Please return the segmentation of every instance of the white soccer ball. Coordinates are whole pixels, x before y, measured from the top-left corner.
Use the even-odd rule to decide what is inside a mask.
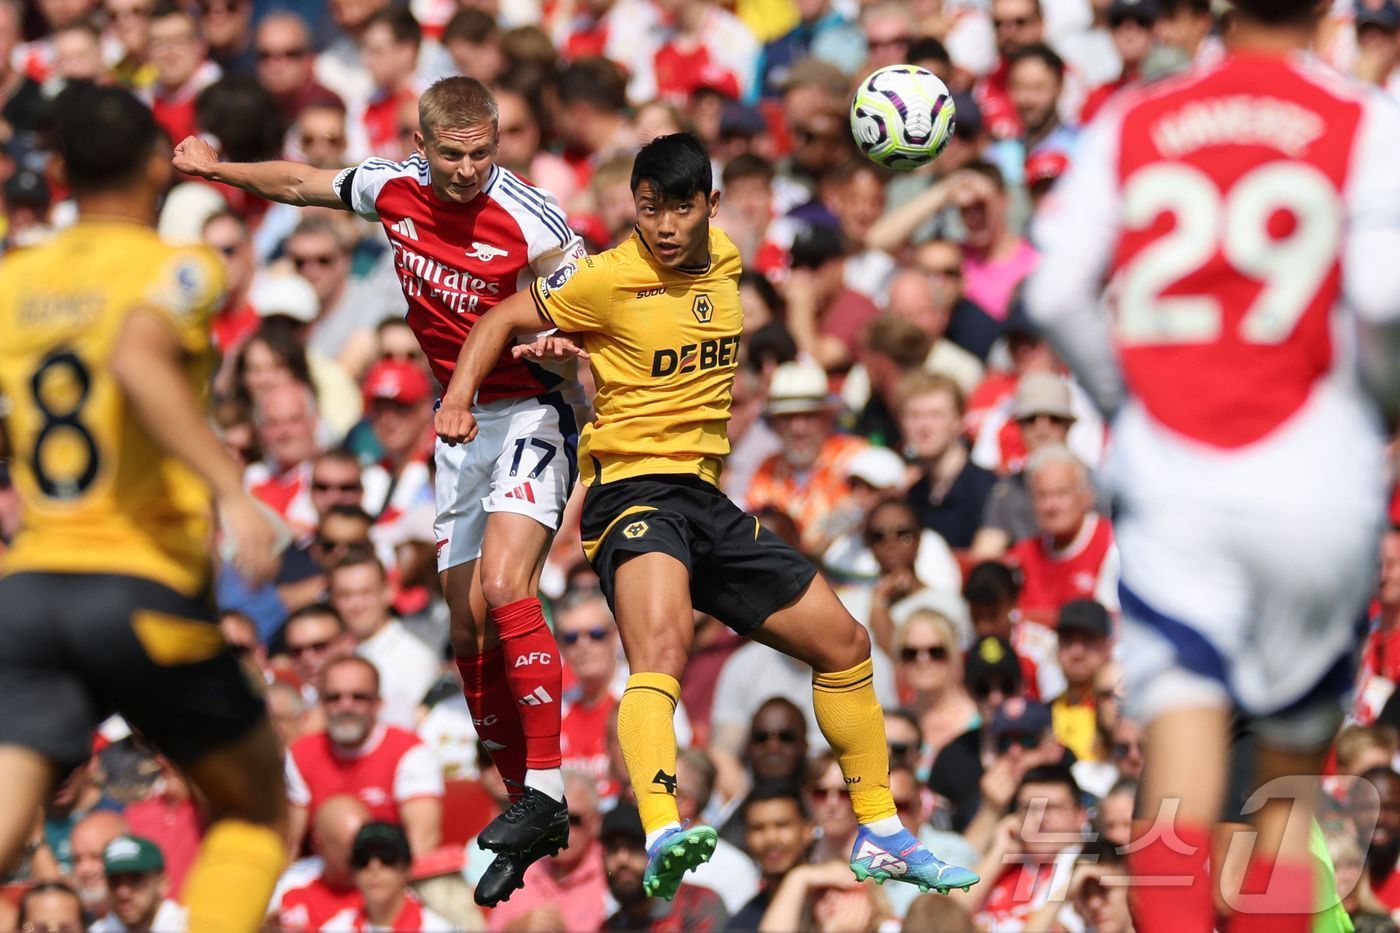
[[[948,87],[930,71],[913,65],[892,65],[877,70],[864,79],[857,88],[850,110],[852,133],[859,148],[872,161],[887,168],[907,170],[927,164],[941,153],[951,138],[955,123],[955,109]]]

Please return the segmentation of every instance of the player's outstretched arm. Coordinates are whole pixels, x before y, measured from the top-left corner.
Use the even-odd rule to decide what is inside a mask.
[[[475,323],[457,358],[456,367],[435,417],[435,431],[444,442],[453,445],[473,440],[476,435],[476,425],[470,409],[478,388],[514,336],[539,332],[554,325],[540,313],[534,302],[531,288],[526,288],[512,295],[490,310]]]
[[[232,563],[239,572],[255,583],[271,578],[277,567],[276,531],[243,487],[241,472],[201,414],[182,370],[184,352],[174,335],[156,313],[137,310],[127,318],[112,354],[112,372],[140,423],[162,449],[186,463],[208,483],[217,503],[224,530],[237,543]]]
[[[175,147],[172,163],[175,168],[183,173],[233,186],[267,199],[299,206],[314,206],[345,210],[350,209],[335,190],[334,181],[339,172],[288,161],[273,161],[250,163],[221,162],[214,148],[198,137],[189,136]]]

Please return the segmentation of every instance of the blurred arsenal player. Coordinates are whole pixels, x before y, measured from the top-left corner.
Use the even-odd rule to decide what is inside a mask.
[[[1124,658],[1131,696],[1147,726],[1146,764],[1132,856],[1134,918],[1140,932],[1210,930],[1216,924],[1206,867],[1210,825],[1219,820],[1225,790],[1230,716],[1234,707],[1255,718],[1259,743],[1255,787],[1282,777],[1315,775],[1340,720],[1361,613],[1374,578],[1376,546],[1384,515],[1383,435],[1371,393],[1394,399],[1396,327],[1400,314],[1400,175],[1394,171],[1400,124],[1393,106],[1311,63],[1306,54],[1326,0],[1235,0],[1225,58],[1217,64],[1127,95],[1105,109],[1083,138],[1073,166],[1041,213],[1036,239],[1045,252],[1026,292],[1029,310],[1105,411],[1115,412],[1113,452],[1104,474],[1118,497]],[[1308,930],[1317,890],[1306,848],[1313,780],[1268,789],[1253,816],[1257,836],[1241,894],[1223,891],[1231,931]],[[1105,280],[1113,321],[1097,311]]]
[[[569,824],[559,766],[561,663],[536,595],[540,568],[576,475],[576,442],[585,406],[571,359],[552,370],[506,352],[496,363],[477,398],[481,436],[475,445],[436,448],[437,560],[452,615],[452,639],[472,716],[515,800],[479,837],[483,846],[501,853],[476,889],[478,902],[493,905],[518,887],[527,864],[567,844]],[[540,276],[550,276],[584,251],[553,197],[494,163],[498,138],[497,105],[484,85],[467,77],[438,80],[420,99],[416,152],[401,164],[375,158],[339,172],[289,162],[221,163],[213,149],[194,136],[175,147],[175,168],[285,203],[350,210],[383,224],[394,251],[396,268],[409,308],[407,317],[441,385],[449,383],[463,339],[483,312]]]

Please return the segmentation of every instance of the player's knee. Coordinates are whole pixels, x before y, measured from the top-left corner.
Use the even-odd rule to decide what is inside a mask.
[[[867,630],[852,619],[848,619],[849,624],[844,629],[823,640],[821,647],[823,656],[815,667],[823,672],[844,671],[859,664],[871,657],[871,643]]]
[[[530,578],[520,573],[517,568],[503,567],[483,572],[481,582],[483,596],[488,606],[493,609],[499,608],[520,600],[533,596]]]

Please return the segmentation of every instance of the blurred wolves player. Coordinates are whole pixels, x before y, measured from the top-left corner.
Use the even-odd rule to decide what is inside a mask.
[[[211,376],[210,314],[223,298],[222,272],[211,251],[165,245],[153,230],[159,198],[171,182],[167,140],[148,109],[125,90],[76,84],[56,100],[57,160],[77,203],[79,222],[44,245],[10,254],[0,271],[0,393],[10,402],[6,420],[25,519],[0,578],[4,638],[0,640],[0,788],[0,866],[11,868],[52,785],[89,756],[92,731],[111,711],[119,712],[190,777],[203,795],[212,821],[183,890],[191,930],[246,933],[259,929],[284,860],[286,804],[278,745],[264,708],[219,631],[212,604],[211,497],[241,573],[265,579],[276,569],[275,531],[242,486],[242,473],[204,420],[199,404]]]
[[[1319,0],[1235,0],[1226,57],[1216,65],[1130,93],[1096,121],[1036,226],[1044,256],[1027,289],[1028,310],[1106,412],[1115,412],[1113,455],[1105,473],[1122,505],[1117,521],[1129,696],[1149,725],[1133,874],[1190,878],[1189,887],[1138,884],[1131,890],[1139,931],[1213,929],[1212,893],[1204,872],[1210,826],[1219,819],[1225,787],[1229,719],[1233,706],[1256,719],[1256,787],[1278,777],[1315,775],[1341,718],[1358,626],[1372,582],[1384,510],[1383,434],[1372,394],[1394,400],[1396,322],[1400,319],[1400,118],[1391,104],[1309,61],[1305,51],[1328,4]],[[1311,790],[1291,796],[1277,796],[1256,812],[1253,856],[1230,922],[1230,931],[1307,930],[1316,890],[1306,851]],[[1170,817],[1179,800],[1173,832],[1147,832],[1155,819]],[[1113,321],[1098,308],[1105,281]]]
[[[580,461],[587,488],[582,517],[584,547],[614,611],[632,672],[618,708],[618,735],[647,834],[649,861],[643,882],[648,896],[672,897],[684,872],[708,859],[716,844],[712,827],[681,827],[675,799],[676,742],[671,722],[693,633],[692,606],[719,618],[732,628],[812,665],[816,718],[840,761],[860,827],[851,863],[856,875],[900,880],[945,891],[977,882],[975,873],[937,861],[899,823],[890,793],[882,714],[873,690],[869,639],[808,561],[738,509],[716,487],[729,447],[726,430],[742,320],[737,284],[741,263],[732,241],[709,225],[718,204],[708,155],[693,135],[659,136],[638,153],[630,180],[639,221],[631,239],[611,250],[570,265],[502,303],[482,318],[464,346],[436,419],[437,434],[448,443],[471,441],[478,432],[471,399],[511,336],[552,327],[581,335],[598,383],[596,419],[582,435]]]
[[[479,903],[492,906],[518,888],[528,863],[566,844],[569,829],[560,768],[561,663],[537,596],[539,572],[575,480],[578,424],[586,406],[571,367],[553,372],[525,359],[502,355],[478,386],[483,443],[471,448],[436,447],[437,563],[451,612],[453,645],[473,721],[515,800],[478,837],[483,847],[499,852],[475,891]],[[487,308],[584,253],[553,197],[494,163],[498,139],[497,106],[487,87],[471,78],[450,76],[433,84],[418,101],[421,131],[415,134],[417,152],[401,164],[375,158],[338,172],[290,162],[222,163],[209,145],[192,136],[176,147],[174,163],[181,170],[287,203],[353,211],[382,225],[391,244],[412,327],[440,383],[450,380],[461,342]],[[541,840],[529,849],[521,839]]]

